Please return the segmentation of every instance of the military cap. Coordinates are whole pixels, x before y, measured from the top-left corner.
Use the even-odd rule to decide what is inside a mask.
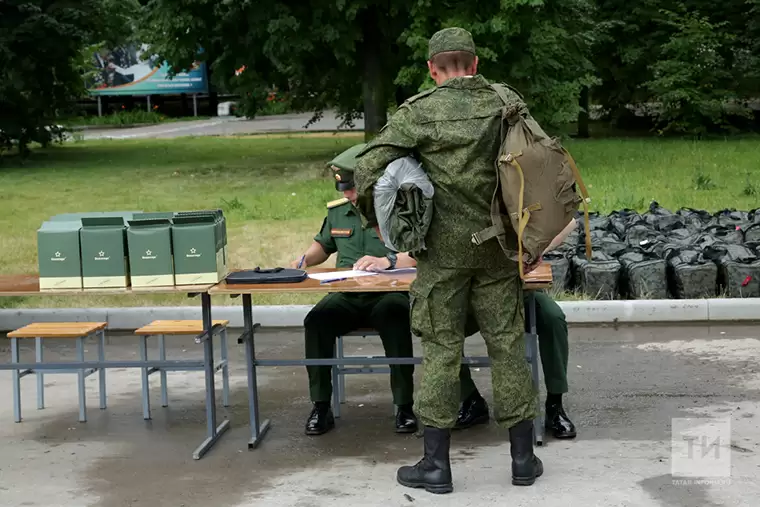
[[[462,51],[476,54],[476,48],[471,33],[464,29],[456,27],[452,27],[443,29],[435,33],[431,38],[429,42],[429,51],[428,60],[439,53],[457,51]]]
[[[336,182],[336,189],[340,191],[345,191],[354,188],[354,174],[356,162],[356,158],[359,153],[367,144],[361,143],[350,148],[341,153],[327,164],[333,169]]]

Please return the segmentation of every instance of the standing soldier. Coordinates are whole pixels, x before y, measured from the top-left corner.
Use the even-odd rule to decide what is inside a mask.
[[[373,328],[379,332],[387,357],[413,357],[413,347],[409,319],[409,296],[402,292],[370,293],[332,293],[324,297],[307,315],[304,322],[305,334],[305,355],[307,359],[333,358],[336,337],[359,328]],[[413,266],[415,261],[405,253],[397,254],[389,250],[378,237],[374,229],[364,226],[355,204],[357,195],[353,180],[355,155],[364,145],[357,145],[338,155],[330,164],[334,173],[336,189],[344,193],[344,198],[327,203],[328,211],[321,229],[308,249],[300,258],[293,261],[291,266],[298,268],[314,266],[324,263],[333,253],[337,253],[336,267],[375,271]],[[307,366],[310,394],[313,407],[306,423],[305,431],[306,435],[321,435],[334,428],[334,417],[331,409],[332,383],[330,366]],[[417,429],[417,420],[413,411],[414,365],[391,365],[390,381],[394,404],[397,408],[394,430],[398,433],[414,433]]]
[[[412,154],[419,160],[434,186],[434,213],[426,240],[428,249],[414,255],[417,262],[417,277],[410,290],[412,331],[422,339],[424,371],[414,409],[424,426],[424,456],[416,465],[399,468],[397,482],[408,487],[423,488],[432,493],[447,493],[453,490],[449,453],[451,429],[455,426],[459,404],[459,374],[467,313],[470,306],[487,346],[491,361],[496,422],[509,429],[512,461],[512,482],[516,485],[531,485],[543,472],[542,462],[533,454],[533,420],[537,413],[536,393],[524,355],[524,323],[522,285],[517,263],[508,259],[496,241],[475,245],[471,239],[473,234],[491,226],[490,205],[496,186],[495,160],[502,141],[500,135],[503,103],[486,79],[477,74],[477,57],[471,34],[460,28],[448,28],[438,32],[430,39],[428,69],[437,86],[405,101],[380,133],[358,156],[356,175],[360,209],[370,225],[376,225],[373,201],[373,186],[391,160]]]

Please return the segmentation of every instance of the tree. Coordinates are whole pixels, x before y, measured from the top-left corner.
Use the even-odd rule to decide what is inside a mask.
[[[255,1],[215,2],[208,0],[151,0],[148,6],[147,32],[154,52],[181,69],[199,57],[211,60],[216,83],[241,94],[250,114],[264,101],[270,87],[288,90],[293,106],[301,111],[316,111],[315,118],[328,108],[336,109],[347,123],[363,112],[368,139],[386,122],[388,109],[410,90],[417,90],[426,84],[425,58],[428,38],[441,27],[457,25],[471,30],[480,48],[484,75],[509,82],[523,90],[540,120],[555,124],[577,115],[579,89],[593,81],[593,70],[588,58],[590,6],[587,0],[485,0],[481,2],[412,0],[273,0],[264,10]],[[235,70],[244,66],[246,71],[236,77]]]
[[[82,0],[78,2],[63,0],[7,0],[0,3],[0,151],[16,145],[22,155],[27,155],[30,142],[37,142],[47,146],[60,132],[53,126],[56,118],[72,101],[85,93],[82,76],[83,50],[87,44],[111,38],[110,34],[123,32],[122,26],[127,23],[131,1],[109,0]]]

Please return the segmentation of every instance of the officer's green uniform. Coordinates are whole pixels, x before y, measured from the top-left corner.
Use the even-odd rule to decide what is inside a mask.
[[[331,358],[334,354],[335,337],[359,328],[372,328],[379,332],[387,357],[413,357],[413,349],[409,318],[409,296],[404,293],[331,293],[322,299],[309,313],[304,321],[306,358]],[[392,253],[379,238],[374,229],[363,224],[359,210],[346,198],[328,203],[328,212],[321,229],[314,239],[328,255],[337,253],[336,268],[350,268],[363,256],[385,257]],[[414,377],[414,365],[392,365],[390,378],[394,404],[401,406],[413,404]],[[332,394],[331,366],[312,366],[307,368],[309,377],[310,395],[313,402],[329,402]],[[346,190],[353,188],[353,172],[356,153],[365,146],[361,144],[348,149],[329,163],[335,168],[336,190]]]
[[[369,327],[378,331],[388,357],[413,357],[413,348],[409,320],[409,296],[405,293],[331,293],[321,300],[308,314],[304,323],[306,334],[306,358],[330,358],[334,356],[334,345],[336,337],[358,328]],[[364,227],[358,211],[346,198],[330,203],[328,213],[320,231],[314,239],[319,243],[327,254],[337,253],[336,268],[351,268],[362,256],[384,257],[390,252],[378,237],[374,229]],[[413,365],[392,365],[391,370],[391,387],[395,405],[407,405],[413,402]],[[312,366],[308,369],[311,400],[315,402],[330,402],[332,391],[331,366]]]
[[[556,302],[544,292],[536,290],[535,295],[537,327],[541,360],[547,392],[553,394],[563,394],[568,392],[567,369],[569,353],[568,336],[568,329],[565,314]],[[465,401],[478,391],[472,379],[469,365],[462,365],[460,371],[460,378],[461,400]],[[473,318],[468,318],[465,330],[465,335],[470,336],[478,332],[478,326]]]

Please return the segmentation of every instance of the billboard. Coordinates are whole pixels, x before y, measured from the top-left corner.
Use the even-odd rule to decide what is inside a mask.
[[[168,77],[169,67],[167,63],[158,61],[156,57],[147,53],[148,45],[131,44],[111,49],[104,49],[94,53],[92,61],[93,67],[86,84],[90,95],[96,96],[113,95],[141,95],[195,93],[208,93],[208,87],[205,63],[196,61],[189,71],[176,74],[172,79]]]

